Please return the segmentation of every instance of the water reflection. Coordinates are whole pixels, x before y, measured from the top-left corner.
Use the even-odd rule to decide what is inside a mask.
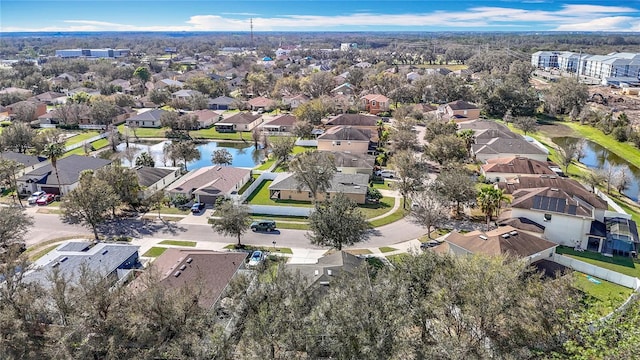
[[[596,143],[592,142],[588,140],[584,140],[586,145],[582,148],[585,156],[580,159],[580,162],[590,168],[597,169],[604,169],[610,166],[619,167],[631,174],[631,183],[628,189],[622,193],[637,202],[639,195],[640,187],[639,183],[640,179],[640,169],[627,162],[625,159],[609,151],[605,148]],[[584,139],[569,137],[557,137],[552,139],[555,143],[561,146],[570,144],[574,144]]]
[[[254,167],[261,162],[265,155],[264,149],[255,149],[252,143],[222,142],[206,142],[196,146],[201,152],[201,159],[188,163],[188,169],[191,170],[212,165],[211,159],[213,151],[223,148],[228,150],[233,155],[232,166],[250,168]],[[130,157],[133,161],[143,152],[149,152],[155,161],[156,166],[173,166],[171,160],[165,157],[163,149],[165,145],[171,143],[171,141],[163,141],[150,143],[143,142],[133,143],[129,143],[129,150],[134,155]],[[130,166],[130,161],[127,157],[125,152],[127,145],[124,143],[118,145],[118,151],[121,157],[121,162],[123,166]]]

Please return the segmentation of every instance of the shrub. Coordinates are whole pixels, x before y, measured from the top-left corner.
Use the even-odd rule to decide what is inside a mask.
[[[625,127],[619,126],[620,127],[615,127],[612,132],[612,136],[619,142],[626,142],[628,139],[627,131]]]

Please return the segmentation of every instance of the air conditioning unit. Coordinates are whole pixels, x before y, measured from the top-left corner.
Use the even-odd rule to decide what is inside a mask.
[[[174,277],[176,277],[180,276],[181,272],[182,271],[177,271],[174,273]]]
[[[194,260],[192,258],[188,258],[186,261],[188,263],[190,263]]]
[[[179,269],[180,271],[184,271],[186,269],[186,265],[183,264]]]

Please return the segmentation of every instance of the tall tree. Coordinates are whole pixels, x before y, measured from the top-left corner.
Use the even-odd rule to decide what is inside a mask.
[[[212,163],[218,165],[231,165],[233,160],[233,156],[232,155],[227,149],[222,148],[214,151],[213,150],[212,157]]]
[[[494,187],[490,187],[486,186],[486,187],[481,188],[477,195],[477,203],[480,207],[481,211],[485,214],[487,225],[487,230],[489,230],[491,217],[496,214],[502,202],[508,202],[509,198],[505,196],[502,190]]]
[[[447,164],[453,162],[457,162],[465,159],[468,154],[467,149],[467,144],[466,140],[455,135],[447,135],[436,138],[425,147],[425,152],[429,158],[437,162],[441,165]]]
[[[109,183],[95,175],[90,171],[86,171],[81,174],[78,186],[66,195],[61,206],[61,216],[63,220],[73,224],[81,224],[89,228],[93,231],[96,240],[99,240],[98,226],[106,221],[109,216],[109,211],[120,203],[120,199]]]
[[[246,205],[236,204],[232,201],[223,201],[221,205],[217,206],[215,213],[216,217],[213,218],[212,226],[214,231],[224,235],[237,237],[237,246],[241,247],[241,237],[249,228],[251,219],[249,209]]]
[[[535,118],[531,117],[517,117],[514,122],[514,126],[522,131],[523,131],[525,136],[529,133],[535,131],[537,127],[537,121]]]
[[[135,160],[135,165],[138,166],[155,167],[155,161],[153,157],[151,156],[150,152],[146,151],[148,152],[142,152]]]
[[[274,157],[278,161],[286,161],[289,155],[292,153],[295,146],[295,139],[291,137],[276,137],[271,143],[271,151]]]
[[[90,113],[91,117],[96,124],[103,125],[107,126],[114,122],[114,118],[118,115],[118,111],[116,105],[110,101],[104,100],[99,100],[91,102],[91,109]]]
[[[447,219],[447,213],[441,199],[436,194],[428,190],[426,190],[415,193],[417,194],[412,198],[412,209],[411,214],[417,223],[423,226],[427,229],[427,235],[429,239],[431,239],[432,227],[437,227]]]
[[[57,142],[48,143],[42,152],[42,155],[48,158],[53,168],[55,173],[60,195],[64,195],[61,186],[60,181],[57,164],[57,160],[61,158],[65,154],[66,150],[64,143],[56,141]]]
[[[323,99],[315,99],[308,102],[302,104],[294,110],[294,114],[300,121],[304,121],[309,123],[313,125],[320,125],[322,118],[328,114],[329,110],[328,106]]]
[[[306,121],[297,121],[293,124],[292,133],[293,135],[301,138],[304,139],[310,138],[312,134],[314,127],[310,122]]]
[[[178,159],[183,161],[185,171],[187,171],[187,163],[191,161],[198,160],[201,158],[201,153],[196,147],[195,143],[191,141],[179,141],[172,143],[172,149],[171,153]]]
[[[321,203],[316,203],[315,209],[311,213],[309,217],[309,224],[311,233],[306,234],[312,244],[330,246],[340,251],[343,246],[350,246],[367,238],[367,232],[369,227],[362,212],[358,209],[357,204],[351,200],[342,193],[338,193],[330,199],[327,199]]]
[[[453,204],[457,215],[461,215],[461,205],[470,205],[474,203],[476,199],[476,193],[475,184],[470,175],[462,168],[444,168],[431,185],[431,189],[448,201]]]
[[[569,114],[575,107],[579,113],[587,102],[588,96],[588,89],[586,85],[581,83],[573,77],[562,77],[559,81],[551,83],[551,84],[544,97],[545,99],[545,106],[548,111],[553,114]]]
[[[2,154],[0,152],[0,181],[4,182],[8,189],[13,193],[14,201],[15,203],[16,197],[21,207],[23,206],[19,192],[18,194],[17,180],[16,176],[17,172],[23,168],[21,164],[13,160],[7,159],[2,158]]]
[[[136,68],[133,74],[133,76],[139,78],[142,82],[143,85],[150,80],[151,76],[151,74],[148,68],[146,67],[141,66],[137,68]]]
[[[422,159],[417,157],[412,151],[404,150],[393,155],[391,162],[392,167],[396,170],[397,180],[394,185],[403,197],[403,208],[407,209],[407,197],[411,194],[422,189],[428,173],[426,164]]]
[[[27,233],[33,224],[33,218],[25,213],[22,208],[12,207],[0,207],[0,248],[6,251],[18,250],[15,248],[20,248],[24,247],[24,238]],[[2,254],[5,252],[0,252],[0,264],[4,261]]]
[[[134,169],[115,165],[104,167],[95,171],[95,176],[107,182],[111,186],[121,202],[128,205],[135,206],[139,203],[138,193],[141,189],[139,184],[137,175]],[[112,209],[113,215],[115,216],[116,205]]]
[[[36,132],[28,124],[22,123],[14,123],[4,129],[0,135],[0,142],[3,147],[21,153],[26,153],[27,149],[33,145],[33,142],[36,136]]]
[[[309,190],[315,202],[319,193],[323,193],[330,187],[330,183],[337,170],[334,161],[333,156],[319,151],[307,151],[299,154],[290,162],[289,167],[293,173],[297,182],[298,190],[302,190],[306,186]]]

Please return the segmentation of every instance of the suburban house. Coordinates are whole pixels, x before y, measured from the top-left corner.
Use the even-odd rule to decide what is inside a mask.
[[[315,264],[285,264],[285,270],[294,273],[299,273],[306,282],[307,287],[315,291],[323,291],[327,289],[333,279],[341,274],[353,274],[363,264],[364,260],[356,256],[344,251],[340,251],[332,254],[321,257]]]
[[[389,111],[389,100],[386,96],[379,94],[370,94],[364,96],[360,98],[361,102],[361,105],[363,109],[371,114],[375,115],[381,112]]]
[[[488,180],[497,182],[500,181],[505,182],[510,178],[517,176],[557,175],[556,172],[551,169],[549,163],[522,157],[509,157],[507,158],[502,158],[488,159],[486,163],[481,166],[481,172]]]
[[[318,145],[317,149],[321,151],[342,152],[347,152],[364,154],[368,154],[371,136],[369,130],[361,130],[361,129],[348,126],[336,126],[328,129],[321,135],[317,137],[317,141]]]
[[[203,109],[205,110],[200,110],[194,111],[190,114],[197,117],[199,125],[198,125],[200,129],[207,128],[211,127],[215,123],[222,119],[222,113],[211,110]]]
[[[253,98],[249,100],[248,99],[248,104],[251,110],[254,111],[258,111],[260,110],[265,111],[271,109],[276,103],[274,100],[263,97],[259,97]]]
[[[148,198],[156,192],[162,190],[180,177],[180,168],[149,167],[147,166],[139,166],[134,169],[138,179],[138,183],[141,189],[138,194],[139,198],[144,199]]]
[[[262,125],[262,130],[272,134],[291,133],[293,126],[298,120],[294,115],[288,114],[282,114],[284,115],[277,116]]]
[[[168,87],[177,88],[183,88],[185,84],[181,82],[176,80],[170,79],[162,79],[154,83],[154,89],[160,89]]]
[[[50,278],[51,272],[56,271],[71,284],[78,284],[83,266],[92,273],[97,274],[113,283],[124,282],[132,273],[136,269],[140,267],[138,251],[139,246],[127,244],[80,242],[65,242],[33,263],[25,273],[23,279],[27,283],[36,283],[47,288],[52,285]]]
[[[458,129],[463,130],[469,129],[473,130],[475,134],[483,130],[495,130],[499,131],[503,133],[511,133],[511,130],[507,126],[492,120],[482,119],[478,119],[478,120],[460,123],[458,123]]]
[[[437,113],[437,107],[426,103],[421,103],[417,104],[413,107],[415,111],[417,111],[423,114],[423,115],[430,114],[436,115]]]
[[[452,102],[439,106],[437,112],[441,119],[447,121],[463,122],[468,121],[475,120],[479,119],[480,115],[480,109],[474,104],[461,100],[456,101]]]
[[[183,176],[168,187],[166,191],[172,196],[180,194],[190,198],[195,197],[196,201],[211,205],[215,204],[218,197],[227,197],[237,193],[242,186],[250,180],[252,170],[227,166],[223,166],[215,165],[193,170]]]
[[[337,151],[330,154],[334,157],[334,162],[338,171],[339,172],[347,174],[364,174],[371,175],[373,172],[373,168],[375,164],[375,156],[366,154]]]
[[[491,159],[513,157],[524,157],[543,162],[547,162],[548,150],[542,148],[516,134],[516,136],[507,138],[505,137],[498,137],[487,139],[482,139],[476,138],[476,143],[472,144],[471,151],[472,155],[476,160],[486,162]]]
[[[26,100],[15,103],[5,106],[5,110],[12,119],[18,111],[20,107],[30,107],[34,108],[34,117],[29,121],[37,120],[39,116],[43,115],[47,113],[47,106],[44,102],[36,101],[32,101]]]
[[[2,159],[15,161],[17,163],[21,166],[21,169],[16,173],[16,177],[20,177],[25,173],[36,169],[43,166],[47,165],[47,159],[43,157],[31,155],[10,151],[0,152],[0,158]]]
[[[196,96],[203,95],[202,93],[196,90],[186,89],[181,89],[171,94],[172,99],[190,101],[191,97]]]
[[[373,142],[378,142],[378,125],[381,120],[381,117],[363,114],[341,114],[328,119],[325,123],[325,127],[344,126],[348,126],[362,130],[368,131]]]
[[[198,304],[202,309],[211,309],[218,304],[225,290],[232,279],[245,268],[244,264],[248,253],[240,252],[217,252],[209,250],[170,248],[154,260],[147,274],[158,274],[158,284],[168,291],[178,291],[188,287],[195,291],[199,291]],[[143,288],[145,279],[143,275],[131,284],[133,288]]]
[[[555,251],[557,244],[533,235],[525,233],[511,226],[502,226],[490,231],[481,231],[477,230],[463,234],[457,231],[453,231],[444,238],[444,243],[438,246],[438,252],[447,252],[457,255],[465,255],[480,254],[488,256],[508,256],[520,258],[526,258],[529,263],[539,260],[549,258]]]
[[[246,112],[242,112],[233,115],[214,124],[216,131],[221,132],[249,131],[251,131],[257,126],[263,122],[264,120],[261,114],[254,115],[250,113]]]
[[[163,114],[167,112],[167,111],[160,109],[154,109],[142,112],[130,117],[126,121],[126,125],[130,127],[138,127],[157,128],[161,127],[161,118]]]
[[[65,94],[50,91],[44,93],[36,95],[29,99],[37,102],[41,102],[47,105],[55,105],[62,104],[66,103],[67,97]]]
[[[340,95],[353,95],[354,91],[353,86],[349,83],[343,83],[330,91],[331,94]]]
[[[298,95],[283,96],[282,99],[283,103],[287,106],[292,110],[297,108],[301,105],[309,101],[308,97],[302,94],[296,94]]]
[[[77,187],[81,172],[88,170],[96,170],[112,164],[110,160],[78,155],[74,154],[57,160],[57,175],[50,162],[43,166],[38,167],[33,170],[27,172],[17,179],[17,185],[18,191],[22,194],[29,194],[38,191],[43,191],[54,194],[65,194]]]
[[[505,182],[501,182],[496,185],[507,194],[511,194],[512,198],[510,218],[524,218],[539,225],[544,228],[544,238],[559,244],[578,248],[607,253],[615,251],[620,254],[625,248],[628,255],[637,245],[634,236],[612,233],[607,228],[607,223],[625,223],[629,232],[637,232],[635,225],[630,219],[628,215],[609,211],[607,202],[587,189],[575,180],[554,176],[520,176]]]
[[[232,106],[236,100],[233,98],[226,96],[220,96],[213,99],[208,100],[208,105],[210,110],[229,110]]]
[[[342,193],[347,197],[359,204],[365,204],[369,178],[370,176],[366,174],[352,174],[336,173],[330,183],[330,185],[325,194],[317,194],[317,200],[321,201],[333,194]],[[311,191],[304,185],[298,190],[299,184],[292,173],[283,172],[278,174],[269,187],[271,200],[282,200],[311,201],[313,197]]]

